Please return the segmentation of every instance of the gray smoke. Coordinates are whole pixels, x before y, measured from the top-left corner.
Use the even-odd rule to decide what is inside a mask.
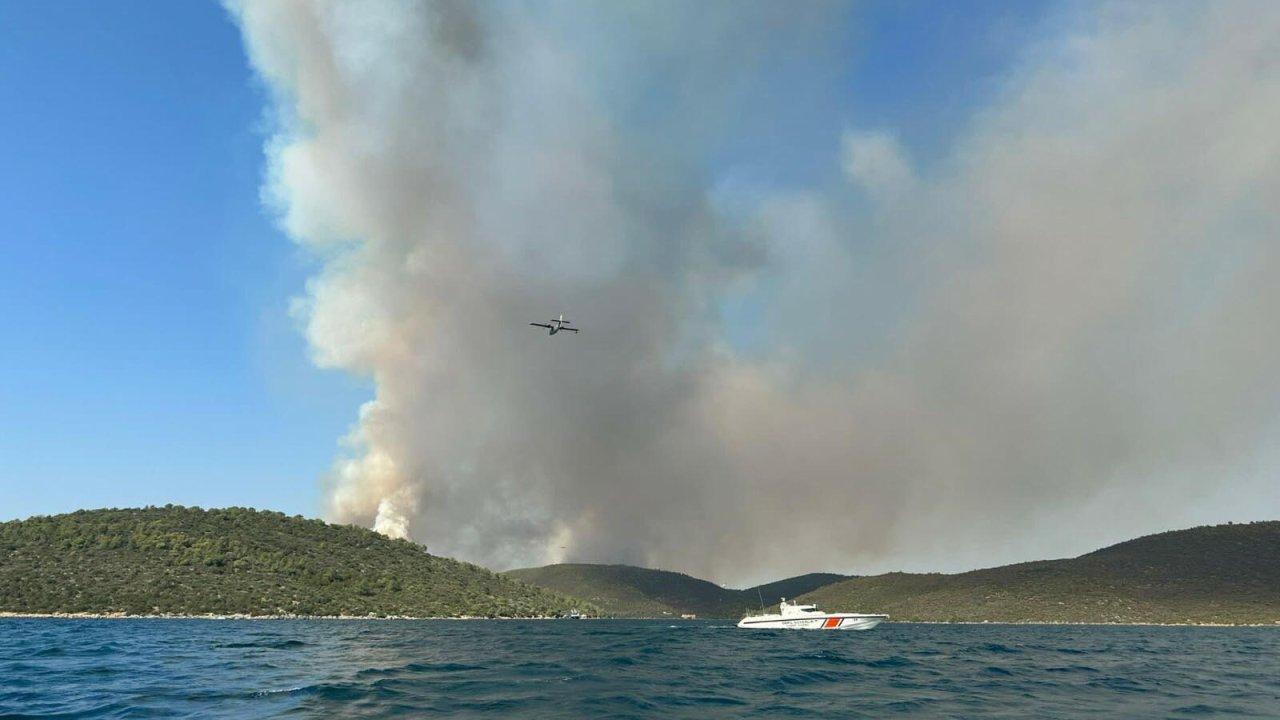
[[[373,377],[376,387],[327,483],[330,517],[427,542],[434,551],[500,567],[564,560],[635,562],[735,582],[819,569],[949,568],[1076,552],[1147,530],[1280,512],[1280,495],[1265,468],[1277,459],[1280,364],[1280,6],[1269,3],[1095,5],[1053,20],[941,160],[914,164],[892,128],[864,127],[854,115],[830,149],[830,167],[846,179],[818,187],[742,186],[720,158],[745,151],[735,141],[790,110],[775,103],[770,89],[794,85],[800,110],[838,88],[850,14],[843,5],[754,3],[522,4],[251,2],[234,6],[252,62],[274,93],[279,129],[270,145],[267,193],[289,235],[324,260],[297,307],[318,364]],[[586,328],[580,336],[545,338],[526,324],[563,312]]]

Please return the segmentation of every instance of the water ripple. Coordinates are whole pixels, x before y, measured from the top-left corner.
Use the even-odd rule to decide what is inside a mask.
[[[302,718],[535,717],[539,718],[1014,717],[1060,718],[1233,717],[1274,718],[1280,715],[1280,630],[1256,628],[1172,628],[886,625],[868,633],[746,633],[721,622],[570,622],[86,620],[0,619],[0,718]]]

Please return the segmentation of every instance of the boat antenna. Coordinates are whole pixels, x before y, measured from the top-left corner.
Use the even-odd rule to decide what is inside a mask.
[[[762,594],[759,586],[757,586],[757,591],[761,609],[762,613],[764,612],[765,608],[763,603]]]

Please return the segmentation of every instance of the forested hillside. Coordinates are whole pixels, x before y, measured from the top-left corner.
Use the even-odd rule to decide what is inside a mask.
[[[217,510],[168,506],[161,508],[93,510],[0,523],[0,611],[32,613],[229,614],[271,615],[542,616],[563,613],[576,607],[591,613],[588,605],[472,565],[428,554],[424,546],[402,540],[393,540],[367,529],[242,508]]]
[[[759,608],[760,602],[776,603],[781,596],[792,597],[847,577],[829,573],[812,573],[742,590],[730,589],[681,573],[622,565],[582,564],[557,564],[547,566],[509,571],[508,575],[530,583],[588,600],[608,616],[642,618],[677,616],[688,613],[704,617],[739,617],[746,609]]]
[[[850,579],[818,589],[801,598],[831,609],[890,613],[895,620],[1129,623],[1280,623],[1280,521],[1192,528],[1142,537],[1071,559],[1031,562],[955,574],[914,574],[896,573]]]

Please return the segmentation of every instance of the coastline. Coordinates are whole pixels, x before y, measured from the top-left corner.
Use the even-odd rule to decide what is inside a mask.
[[[1280,620],[1273,623],[1222,623],[1204,622],[1196,623],[1190,622],[1182,623],[1134,622],[1078,622],[1056,621],[926,621],[919,620],[913,621],[894,621],[890,620],[885,623],[895,622],[903,624],[940,625],[998,625],[1065,626],[1098,627],[1202,627],[1225,628],[1236,627],[1259,628],[1280,628]]]
[[[0,611],[0,620],[9,619],[74,619],[107,620],[144,619],[171,620],[341,620],[463,620],[469,621],[482,620],[506,621],[511,620],[553,620],[562,619],[552,616],[511,617],[457,616],[412,616],[390,615],[286,615],[276,614],[270,615],[232,614],[131,614],[122,612],[100,613],[39,613]]]
[[[371,616],[349,615],[260,615],[238,614],[144,614],[112,613],[29,613],[0,611],[0,619],[71,619],[104,620],[148,619],[159,620],[335,620],[339,621],[362,620],[408,621],[419,620],[496,621],[527,620],[554,620],[565,619],[552,616],[518,617],[439,616]],[[1272,623],[1192,623],[1023,621],[889,621],[884,624],[919,625],[972,625],[1118,627],[1139,627],[1280,628],[1280,621]],[[581,618],[592,620],[668,620],[671,618]],[[730,620],[725,618],[700,618],[711,621]]]

